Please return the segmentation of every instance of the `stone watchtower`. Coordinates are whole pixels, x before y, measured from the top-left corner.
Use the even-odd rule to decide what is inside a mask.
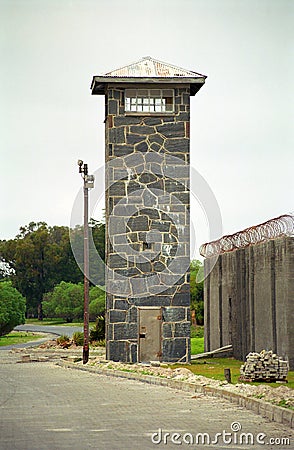
[[[106,350],[107,359],[126,362],[147,362],[151,361],[186,362],[190,361],[190,332],[189,237],[190,233],[189,216],[190,197],[189,192],[189,162],[190,96],[194,96],[205,82],[206,76],[146,57],[135,63],[93,78],[91,89],[93,95],[105,95],[106,221]]]

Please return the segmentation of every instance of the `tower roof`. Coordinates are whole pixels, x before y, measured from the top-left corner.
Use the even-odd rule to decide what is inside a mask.
[[[127,77],[158,77],[162,78],[175,77],[196,77],[201,78],[205,77],[205,76],[190,70],[183,69],[174,65],[157,60],[147,55],[138,61],[133,63],[114,70],[105,74],[106,76]]]
[[[206,76],[199,73],[157,60],[149,56],[147,56],[133,63],[111,71],[103,75],[94,76],[91,87],[92,94],[105,94],[105,85],[113,82],[116,83],[120,82],[127,83],[158,83],[169,84],[174,83],[178,84],[181,83],[190,84],[190,89],[191,95],[195,95],[196,93],[205,82]]]

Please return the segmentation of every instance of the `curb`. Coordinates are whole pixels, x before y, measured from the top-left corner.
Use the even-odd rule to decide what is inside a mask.
[[[59,361],[55,364],[62,367],[84,371],[113,377],[129,379],[156,385],[164,386],[183,391],[193,393],[200,393],[206,395],[225,399],[237,405],[245,408],[271,421],[279,423],[294,429],[294,411],[289,409],[283,408],[261,400],[244,396],[244,395],[215,387],[185,382],[185,381],[174,380],[136,373],[125,372],[117,370],[105,369],[97,368],[89,366],[78,366],[74,363],[63,361]]]

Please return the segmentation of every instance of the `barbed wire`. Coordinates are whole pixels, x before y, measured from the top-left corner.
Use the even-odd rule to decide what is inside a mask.
[[[200,254],[205,257],[209,257],[216,256],[220,254],[233,251],[237,249],[260,243],[269,240],[284,236],[289,236],[294,235],[294,214],[286,214],[269,220],[256,226],[252,226],[234,234],[222,236],[220,239],[204,244],[200,248]]]

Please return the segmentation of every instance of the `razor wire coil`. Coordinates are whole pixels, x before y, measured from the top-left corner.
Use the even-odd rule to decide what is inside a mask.
[[[290,214],[286,214],[269,220],[258,225],[247,228],[239,232],[229,235],[222,236],[220,239],[203,244],[200,248],[200,254],[206,258],[219,255],[228,252],[260,243],[280,237],[294,235],[294,215]]]

